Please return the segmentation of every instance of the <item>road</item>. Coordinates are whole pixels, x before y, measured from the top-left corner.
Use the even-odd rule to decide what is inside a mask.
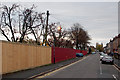
[[[119,70],[118,70],[113,66],[115,65],[107,64],[101,64],[100,59],[99,61],[100,57],[99,56],[101,55],[97,54],[94,54],[89,56],[88,56],[81,60],[75,63],[70,65],[71,66],[67,66],[53,72],[46,74],[47,75],[36,77],[39,78],[96,78],[94,79],[101,78],[107,78],[105,79],[109,78],[109,80],[111,79],[114,80],[119,80],[118,78]]]

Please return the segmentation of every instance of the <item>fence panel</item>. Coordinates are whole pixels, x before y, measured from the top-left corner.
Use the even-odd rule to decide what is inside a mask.
[[[2,41],[2,72],[3,74],[11,72],[13,72],[26,69],[33,68],[35,67],[44,65],[52,63],[51,62],[51,47],[44,47],[32,45],[22,44],[17,43],[13,43]]]
[[[66,48],[61,48],[55,47],[55,63],[58,62],[66,60],[73,58],[77,57],[76,56],[74,49]],[[52,46],[52,63],[54,63],[54,48]]]

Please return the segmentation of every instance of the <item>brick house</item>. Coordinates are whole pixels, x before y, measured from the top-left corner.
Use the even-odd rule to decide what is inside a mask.
[[[113,38],[113,52],[117,51],[120,55],[120,33],[119,35]]]
[[[112,41],[111,39],[110,42],[106,44],[106,49],[107,53],[112,52],[118,52],[120,55],[120,33],[119,35],[114,37]]]

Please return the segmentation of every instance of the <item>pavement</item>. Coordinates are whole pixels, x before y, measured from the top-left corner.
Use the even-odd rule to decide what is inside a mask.
[[[33,80],[57,80],[55,79],[60,80],[89,80],[87,79],[91,80],[89,79],[94,80],[120,80],[119,73],[120,75],[120,71],[113,65],[109,64],[102,64],[100,61],[100,55],[98,54],[95,54],[88,56],[84,59],[81,60],[76,63],[66,67],[64,67],[58,70],[56,70],[45,75],[41,76],[39,76],[35,79]]]
[[[120,59],[118,59],[114,58],[114,63],[116,66],[117,67],[120,69]]]
[[[2,75],[2,80],[11,80],[9,79],[14,80],[20,80],[33,78],[39,75],[42,75],[54,70],[64,66],[70,64],[79,60],[83,58],[81,57],[76,57],[78,58],[70,59],[65,61],[59,62],[55,64],[45,65],[47,66],[38,67],[30,69],[25,70],[12,73]]]

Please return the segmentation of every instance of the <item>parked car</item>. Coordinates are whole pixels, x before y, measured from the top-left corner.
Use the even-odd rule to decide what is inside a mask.
[[[101,53],[100,56],[100,62],[104,56],[109,56],[107,54],[103,53]]]
[[[96,52],[92,52],[92,54],[96,54]]]
[[[98,53],[101,55],[106,53],[100,52]]]
[[[103,63],[109,63],[113,64],[114,63],[114,59],[110,56],[104,56],[101,60],[103,65]]]
[[[78,57],[82,57],[85,56],[81,53],[76,53],[76,56]]]

